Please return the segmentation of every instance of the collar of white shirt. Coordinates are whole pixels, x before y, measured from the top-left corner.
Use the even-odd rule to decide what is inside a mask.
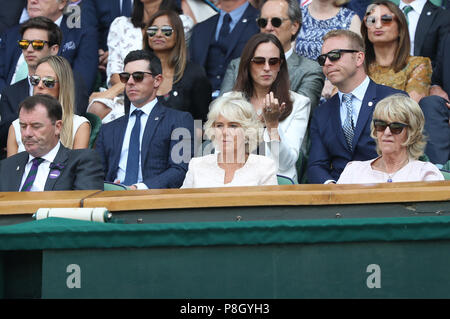
[[[130,107],[130,111],[129,116],[130,117],[134,111],[134,110],[139,109],[144,112],[148,117],[158,101],[156,98],[154,99],[143,106],[139,108],[138,108],[131,103]]]
[[[410,3],[409,4],[402,1],[400,1],[399,6],[399,7],[402,11],[404,7],[408,5],[410,5],[418,15],[420,15],[427,1],[428,0],[415,0]]]

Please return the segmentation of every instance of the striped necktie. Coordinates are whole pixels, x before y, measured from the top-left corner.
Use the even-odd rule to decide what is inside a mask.
[[[354,136],[354,132],[352,114],[352,96],[354,96],[350,93],[348,94],[343,94],[342,99],[342,103],[344,106],[346,110],[346,118],[343,127],[345,137],[350,150],[352,150],[352,141]]]
[[[408,5],[406,6],[404,6],[403,9],[402,9],[406,19],[408,25],[409,25],[409,21],[408,14],[410,11],[414,11],[413,10],[412,6]]]
[[[42,158],[34,158],[32,161],[32,166],[24,183],[22,187],[21,192],[26,191],[30,191],[35,180],[39,165],[45,160]]]

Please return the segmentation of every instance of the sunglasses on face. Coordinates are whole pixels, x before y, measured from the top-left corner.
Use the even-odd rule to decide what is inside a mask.
[[[387,14],[385,14],[380,17],[381,25],[384,26],[389,26],[395,18],[395,16]],[[371,15],[367,15],[369,16],[365,16],[364,20],[367,27],[371,27],[376,25],[377,17],[378,16]]]
[[[327,57],[330,61],[336,61],[340,59],[343,52],[344,53],[352,53],[359,52],[358,50],[342,49],[336,49],[324,54],[318,56],[317,61],[318,62],[320,66],[324,66]]]
[[[18,41],[19,46],[22,50],[26,50],[29,46],[31,44],[34,50],[42,50],[44,47],[47,42],[48,44],[48,41],[40,40],[29,40],[23,39]]]
[[[395,135],[399,134],[404,130],[402,129],[409,126],[406,124],[401,123],[397,122],[388,123],[382,120],[374,119],[373,122],[376,131],[379,132],[384,132],[387,126],[390,129],[391,133]]]
[[[55,84],[60,81],[58,81],[54,78],[50,76],[43,77],[41,78],[41,77],[37,75],[34,75],[30,76],[30,82],[32,86],[36,86],[40,84],[41,79],[43,83],[45,87],[50,88],[48,89],[54,88]]]
[[[280,27],[283,22],[283,21],[288,20],[288,18],[284,18],[274,17],[270,19],[260,17],[256,20],[257,24],[260,28],[264,28],[267,26],[269,19],[270,21],[272,26],[276,28]]]
[[[120,81],[123,83],[127,83],[130,77],[131,76],[132,76],[134,81],[136,82],[140,82],[143,81],[145,74],[153,75],[151,72],[137,71],[131,74],[127,72],[125,72],[119,73]]]
[[[277,57],[274,57],[266,59],[265,57],[253,57],[251,60],[251,62],[257,65],[262,66],[260,65],[265,65],[266,62],[266,60],[270,67],[271,66],[277,66],[281,63],[281,59]]]
[[[152,37],[156,35],[159,29],[164,36],[169,37],[171,36],[173,32],[173,28],[170,26],[164,26],[160,27],[154,26],[152,26],[147,29],[147,35],[150,37]]]

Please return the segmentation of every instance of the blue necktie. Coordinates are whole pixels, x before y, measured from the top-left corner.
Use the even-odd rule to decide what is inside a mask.
[[[346,118],[343,127],[345,137],[350,150],[352,150],[352,142],[354,135],[353,123],[352,114],[352,94],[350,93],[348,94],[343,94],[342,101],[343,104],[346,110]]]
[[[126,175],[123,184],[128,185],[132,185],[138,182],[138,177],[139,166],[140,152],[140,131],[141,123],[140,118],[144,111],[137,109],[132,112],[136,118],[131,134],[129,144],[128,156],[126,170]]]
[[[228,13],[224,15],[222,24],[221,28],[219,32],[218,43],[226,49],[227,45],[225,41],[225,40],[230,32],[230,27],[231,17]]]
[[[39,165],[45,160],[42,158],[34,158],[32,161],[32,166],[24,183],[22,187],[21,192],[26,191],[30,191],[35,180]]]
[[[123,0],[122,2],[122,6],[121,15],[124,16],[129,17],[131,16],[132,8],[131,0]],[[136,0],[139,1],[141,0]]]

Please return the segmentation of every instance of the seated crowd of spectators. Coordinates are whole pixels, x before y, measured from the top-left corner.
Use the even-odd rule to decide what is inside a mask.
[[[10,176],[12,181],[0,183],[0,191],[26,191],[97,188],[103,181],[122,184],[131,189],[275,185],[282,179],[294,183],[362,183],[443,180],[450,163],[450,6],[447,0],[309,0],[216,0],[23,0],[8,2],[0,16],[0,173]]]

